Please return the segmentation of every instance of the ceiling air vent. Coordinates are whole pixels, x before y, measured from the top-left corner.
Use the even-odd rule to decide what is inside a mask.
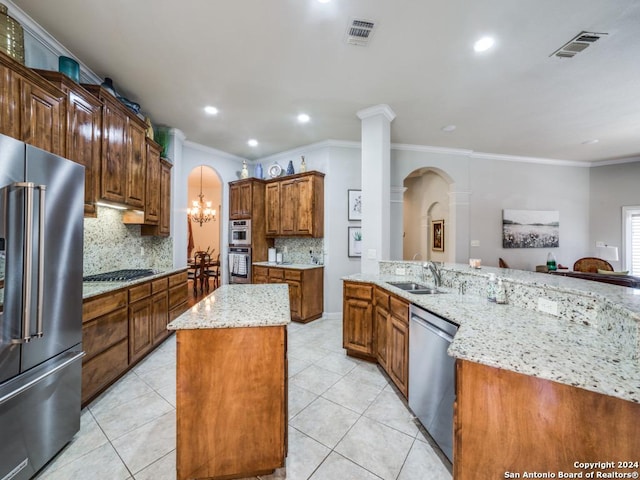
[[[562,58],[571,58],[581,52],[604,36],[609,35],[606,33],[599,33],[582,31],[571,40],[550,55]]]
[[[347,29],[346,36],[346,42],[351,45],[366,46],[371,38],[372,37],[375,24],[373,21],[360,19],[352,19]]]

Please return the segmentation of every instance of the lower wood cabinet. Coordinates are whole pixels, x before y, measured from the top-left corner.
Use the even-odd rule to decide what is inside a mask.
[[[82,406],[88,403],[169,336],[170,332],[165,328],[169,321],[178,316],[187,308],[188,287],[186,271],[180,272],[86,299],[83,304],[83,348],[86,354],[83,359],[82,376]]]
[[[298,269],[282,267],[256,265],[253,269],[253,283],[259,284],[266,283],[288,283],[291,319],[297,322],[306,323],[321,317],[323,310],[323,274],[324,270],[322,267],[303,269]]]
[[[458,359],[456,363],[456,401],[454,405],[454,450],[453,477],[457,480],[470,480],[494,478],[521,478],[521,472],[553,472],[555,476],[543,478],[621,478],[625,472],[630,479],[638,469],[640,446],[638,423],[640,416],[640,404],[543,379]],[[576,463],[599,466],[591,468],[579,467]],[[595,477],[588,477],[585,472],[597,473]],[[559,477],[557,472],[564,472],[566,476]],[[604,462],[611,462],[610,466],[604,466]],[[614,472],[621,476],[612,477]]]
[[[343,293],[343,345],[349,355],[376,361],[380,364],[404,396],[408,395],[409,303],[403,299],[391,294],[382,288],[368,284],[355,282],[344,282]]]

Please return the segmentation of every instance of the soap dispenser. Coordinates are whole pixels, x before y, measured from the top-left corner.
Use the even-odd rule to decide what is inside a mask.
[[[496,298],[497,284],[496,275],[493,273],[489,273],[489,276],[487,288],[487,299],[491,302],[496,302]]]

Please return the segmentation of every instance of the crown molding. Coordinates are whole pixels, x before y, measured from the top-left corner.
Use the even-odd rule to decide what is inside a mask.
[[[431,153],[453,155],[462,156],[466,157],[470,156],[474,152],[471,150],[450,148],[448,147],[439,147],[423,145],[403,144],[391,143],[391,150],[420,152],[427,153]]]
[[[634,156],[636,157],[631,157],[615,159],[607,160],[596,161],[591,163],[591,167],[597,167],[613,165],[633,163],[640,162],[640,156]]]
[[[593,165],[590,162],[565,160],[561,159],[555,159],[532,157],[519,156],[515,155],[495,154],[479,152],[471,152],[470,158],[505,161],[520,163],[530,163],[557,166],[568,166],[589,168]]]
[[[358,111],[356,114],[360,120],[364,120],[373,116],[382,115],[390,122],[394,120],[396,116],[395,112],[388,105],[384,104],[369,107]]]
[[[3,1],[8,7],[10,15],[18,21],[24,30],[36,39],[44,47],[53,54],[57,56],[67,56],[73,58],[77,61],[80,66],[81,74],[86,80],[100,84],[103,80],[98,76],[82,62],[71,52],[23,11],[23,10],[10,0]]]

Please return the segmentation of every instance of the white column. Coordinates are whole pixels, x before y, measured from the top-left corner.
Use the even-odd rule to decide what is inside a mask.
[[[187,231],[186,224],[187,188],[186,183],[182,185],[178,184],[183,177],[182,173],[183,165],[183,148],[186,137],[182,131],[176,128],[169,128],[169,145],[167,155],[173,164],[171,176],[171,237],[173,237],[173,266],[177,268],[187,265]]]
[[[362,179],[361,183],[362,195],[362,224],[363,244],[361,262],[361,272],[378,274],[378,261],[384,259],[390,259],[390,124],[396,116],[392,109],[386,104],[371,107],[357,112],[357,116],[362,120]]]

